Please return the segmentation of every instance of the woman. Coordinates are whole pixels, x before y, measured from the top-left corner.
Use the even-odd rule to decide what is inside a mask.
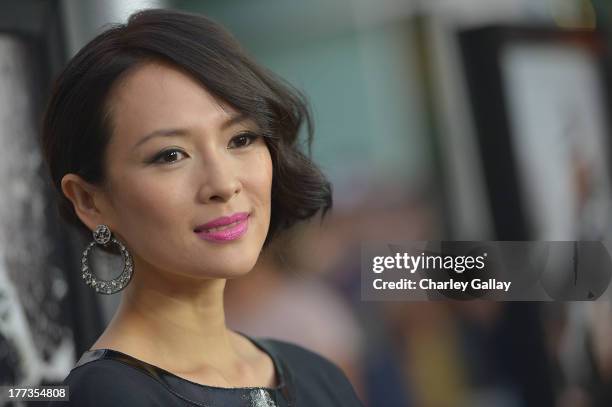
[[[273,339],[253,338],[226,328],[222,295],[227,279],[243,276],[253,268],[261,252],[279,231],[331,208],[331,187],[322,174],[297,147],[298,130],[304,120],[308,126],[308,146],[312,138],[309,113],[300,94],[251,61],[225,30],[205,17],[168,10],[145,10],[131,16],[126,24],[112,27],[95,38],[73,58],[58,79],[45,114],[42,145],[49,170],[59,198],[61,215],[95,240],[85,249],[81,262],[84,281],[99,293],[110,294],[124,290],[120,306],[106,330],[80,359],[65,381],[70,391],[71,406],[362,406],[342,371],[327,359],[296,345]],[[110,281],[101,280],[89,260],[92,250],[120,249],[124,264],[122,274]]]

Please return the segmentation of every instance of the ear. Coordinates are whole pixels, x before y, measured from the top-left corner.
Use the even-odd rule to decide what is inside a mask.
[[[109,213],[107,201],[101,189],[83,180],[80,176],[71,173],[64,175],[61,181],[61,187],[64,194],[72,203],[76,214],[83,223],[92,231],[100,224],[104,224],[113,230]]]

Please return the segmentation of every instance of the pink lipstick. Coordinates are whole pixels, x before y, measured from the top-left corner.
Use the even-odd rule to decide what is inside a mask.
[[[197,226],[194,231],[200,238],[204,240],[221,242],[228,241],[232,241],[237,239],[244,235],[248,229],[248,224],[249,212],[241,212],[228,216],[224,216],[213,220],[207,223]]]

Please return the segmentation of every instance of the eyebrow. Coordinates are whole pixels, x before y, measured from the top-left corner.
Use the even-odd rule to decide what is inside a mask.
[[[189,130],[184,128],[169,128],[167,129],[162,129],[156,130],[148,134],[139,140],[134,146],[131,150],[135,150],[138,147],[143,144],[150,139],[160,136],[179,136],[183,137],[189,135]],[[221,130],[224,130],[234,125],[247,120],[248,116],[242,112],[238,114],[234,114],[228,119],[221,124]]]

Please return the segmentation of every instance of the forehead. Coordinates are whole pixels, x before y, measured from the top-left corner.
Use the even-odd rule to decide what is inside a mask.
[[[226,119],[238,112],[229,105],[220,100],[206,90],[204,86],[195,79],[177,68],[170,65],[156,62],[148,62],[135,68],[127,73],[112,90],[109,95],[108,102],[112,118],[114,129],[122,131],[122,137],[132,137],[164,127],[173,126],[202,126],[213,125]]]

